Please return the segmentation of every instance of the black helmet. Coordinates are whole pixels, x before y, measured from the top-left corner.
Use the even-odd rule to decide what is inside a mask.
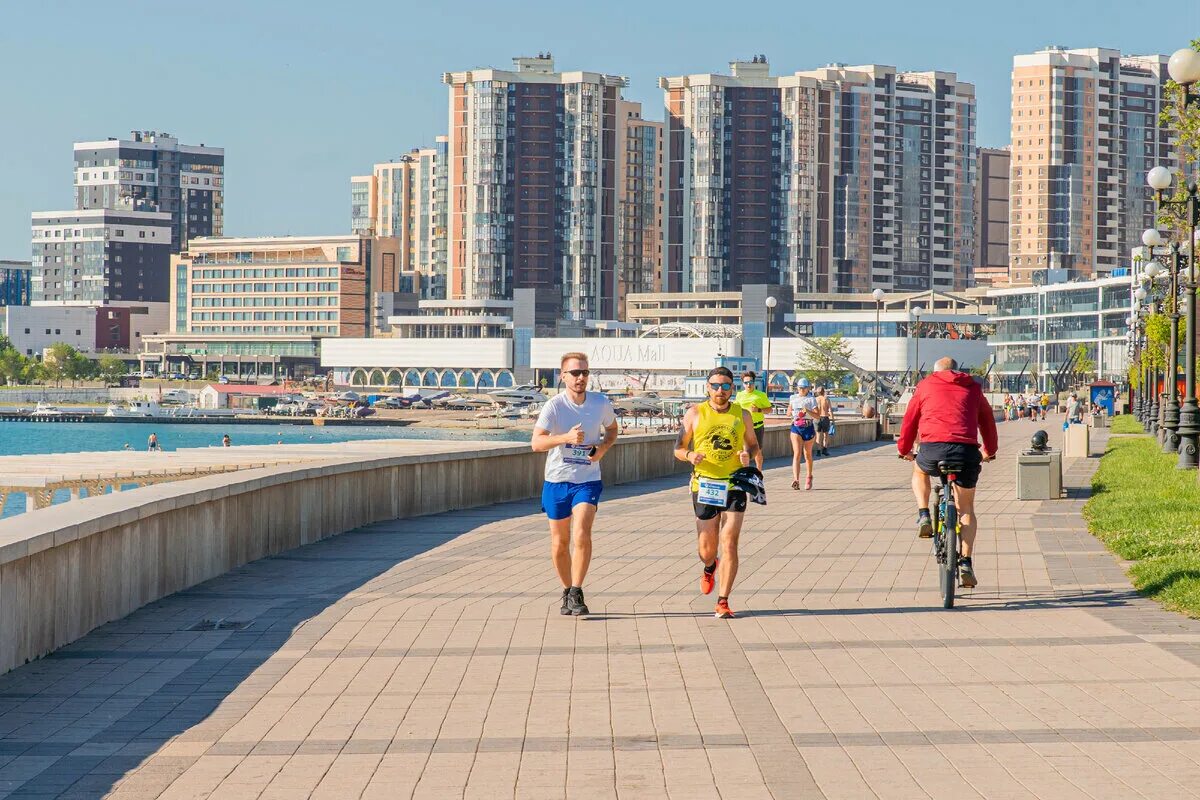
[[[766,498],[765,485],[762,473],[755,466],[746,466],[739,469],[732,474],[729,479],[732,488],[746,492],[748,498],[758,504],[766,505]]]
[[[1031,438],[1031,448],[1035,451],[1042,452],[1048,449],[1048,433],[1044,430],[1037,430]]]

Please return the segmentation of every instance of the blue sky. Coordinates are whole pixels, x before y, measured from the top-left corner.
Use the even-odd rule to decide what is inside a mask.
[[[29,258],[29,212],[72,207],[72,141],[127,135],[133,129],[168,131],[186,141],[226,147],[226,234],[235,235],[344,233],[349,227],[349,178],[444,133],[447,114],[442,72],[481,66],[508,66],[512,56],[551,50],[559,67],[626,74],[632,82],[625,96],[643,102],[647,118],[662,117],[658,76],[726,70],[728,60],[764,52],[778,75],[835,62],[891,64],[901,69],[954,71],[977,86],[980,145],[1007,144],[1011,57],[1052,44],[1113,47],[1129,53],[1171,52],[1200,34],[1200,0],[1159,0],[1151,4],[1102,0],[1014,0],[985,4],[967,0],[859,0],[845,3],[766,0],[751,3],[705,0],[606,0],[597,3],[557,2],[307,2],[303,0],[210,0],[202,4],[0,0],[0,258]]]

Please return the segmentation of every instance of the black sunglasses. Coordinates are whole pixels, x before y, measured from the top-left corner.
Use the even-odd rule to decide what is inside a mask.
[[[717,391],[730,391],[732,388],[732,383],[725,382],[721,383],[716,383],[710,382],[709,385],[712,390]]]
[[[573,369],[565,372],[573,377],[585,377],[590,375],[590,369]]]

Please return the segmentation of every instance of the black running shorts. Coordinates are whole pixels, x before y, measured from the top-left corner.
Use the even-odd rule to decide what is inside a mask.
[[[965,468],[957,474],[957,482],[962,488],[975,489],[979,477],[982,455],[978,445],[960,443],[922,442],[916,457],[916,462],[920,469],[927,474],[935,477],[941,474],[937,463],[942,460],[961,462]]]
[[[695,515],[698,520],[711,520],[724,511],[745,512],[747,507],[748,499],[745,491],[732,489],[728,492],[727,503],[724,508],[700,503],[697,501],[698,493],[694,491],[692,493]]]

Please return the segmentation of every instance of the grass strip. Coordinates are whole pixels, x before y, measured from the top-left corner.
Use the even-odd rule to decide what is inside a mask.
[[[1132,434],[1140,434],[1145,432],[1141,424],[1133,415],[1127,414],[1122,414],[1111,418],[1111,430],[1113,433]]]
[[[1162,453],[1156,439],[1147,436],[1127,439],[1112,439],[1092,481],[1092,496],[1082,511],[1091,532],[1119,557],[1132,563],[1129,574],[1136,589],[1173,610],[1200,618],[1200,489],[1196,472],[1176,470],[1176,456]]]

